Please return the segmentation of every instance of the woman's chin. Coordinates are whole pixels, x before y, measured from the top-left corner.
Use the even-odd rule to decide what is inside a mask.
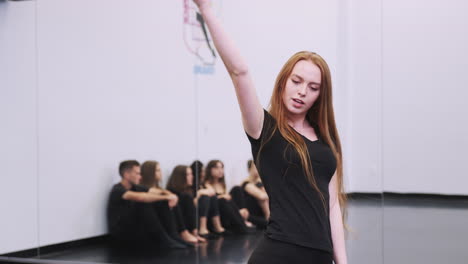
[[[290,114],[295,115],[302,114],[307,112],[305,108],[306,107],[297,108],[293,106],[290,106],[286,107],[286,109],[289,115]]]

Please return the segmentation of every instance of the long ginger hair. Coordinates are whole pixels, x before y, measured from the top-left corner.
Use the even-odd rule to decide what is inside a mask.
[[[293,55],[284,65],[278,75],[274,86],[274,90],[269,105],[269,112],[277,121],[271,134],[265,141],[261,143],[259,155],[266,142],[270,140],[277,129],[290,145],[295,149],[299,156],[307,179],[311,185],[318,193],[321,199],[325,210],[326,206],[325,199],[318,187],[314,175],[306,143],[299,133],[295,132],[292,127],[288,125],[286,113],[286,107],[283,102],[283,96],[287,81],[291,74],[296,63],[302,60],[310,61],[319,67],[321,71],[321,77],[320,94],[312,106],[308,111],[306,116],[307,122],[317,124],[321,138],[331,149],[337,161],[337,174],[338,196],[342,211],[343,222],[346,228],[345,222],[347,211],[347,198],[344,191],[343,176],[343,167],[341,143],[336,126],[333,107],[331,74],[328,66],[324,59],[314,52],[302,51]],[[260,156],[257,156],[257,162]]]

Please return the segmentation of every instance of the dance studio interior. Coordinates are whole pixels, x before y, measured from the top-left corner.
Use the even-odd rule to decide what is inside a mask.
[[[91,1],[63,0],[0,0],[0,161],[2,190],[0,194],[0,263],[172,263],[221,264],[248,263],[259,242],[275,224],[275,214],[279,212],[262,183],[268,176],[257,171],[250,140],[245,130],[232,76],[237,74],[228,72],[204,16],[192,0]],[[308,51],[320,54],[330,68],[334,120],[341,144],[343,192],[348,199],[341,206],[344,228],[346,261],[335,259],[334,264],[427,264],[468,263],[468,153],[468,33],[468,2],[459,0],[302,0],[276,1],[253,0],[212,0],[209,7],[244,59],[261,105],[268,112],[276,79],[284,64],[295,52]],[[142,233],[146,240],[125,240],[114,234],[111,227],[121,219],[110,214],[114,191],[118,186],[122,191],[116,200],[148,211],[129,214],[128,218],[150,215],[155,219],[135,220],[127,233]],[[128,193],[165,198],[157,202],[137,201]],[[178,179],[182,179],[189,196],[178,195]],[[152,183],[137,192],[133,188],[143,184],[149,172]],[[317,263],[304,259],[302,263]]]

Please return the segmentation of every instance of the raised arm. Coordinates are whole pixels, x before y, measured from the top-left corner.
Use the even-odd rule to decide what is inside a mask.
[[[264,118],[263,109],[260,103],[249,71],[245,61],[231,39],[225,31],[220,22],[215,15],[213,11],[209,0],[193,0],[197,5],[208,28],[216,48],[231,78],[235,88],[237,98],[241,112],[244,129],[251,136],[257,139],[260,135]]]

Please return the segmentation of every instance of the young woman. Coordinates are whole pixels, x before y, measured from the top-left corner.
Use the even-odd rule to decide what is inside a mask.
[[[174,169],[170,177],[166,188],[175,193],[179,198],[179,202],[183,217],[185,220],[189,228],[200,241],[206,241],[206,238],[213,238],[206,227],[208,218],[211,218],[214,229],[218,232],[224,232],[224,228],[222,227],[217,207],[210,207],[210,201],[209,197],[198,192],[194,193],[193,189],[194,179],[190,166],[178,165]],[[198,206],[198,208],[200,223],[200,228],[198,231],[196,224],[197,217],[196,212]]]
[[[250,221],[261,227],[266,227],[266,221],[270,218],[269,199],[267,193],[262,183],[256,167],[253,160],[248,160],[247,165],[249,174],[247,178],[242,183],[240,187],[244,196],[244,200],[245,206],[249,212],[250,216]]]
[[[194,0],[211,34],[214,43],[233,82],[241,113],[244,130],[250,142],[255,163],[270,200],[270,218],[264,239],[260,242],[249,259],[249,263],[324,263],[347,264],[344,235],[344,214],[341,210],[346,208],[346,197],[344,193],[341,143],[337,130],[334,116],[330,70],[326,62],[316,53],[304,51],[294,54],[285,64],[278,75],[274,87],[268,111],[263,108],[258,98],[248,67],[212,10],[209,0]]]
[[[240,214],[244,217],[246,216],[248,221],[246,221],[247,226],[254,224],[258,229],[265,229],[267,225],[267,216],[269,217],[270,213],[268,205],[268,196],[266,193],[264,188],[259,185],[263,185],[262,184],[257,172],[256,175],[251,172],[255,171],[256,173],[256,169],[252,169],[253,161],[248,163],[249,173],[249,177],[240,185],[233,186],[229,192],[234,202],[239,209]],[[248,186],[247,188],[251,193],[246,192],[244,188]],[[265,212],[261,211],[265,209]]]
[[[221,223],[221,220],[219,214],[219,207],[218,200],[214,191],[205,187],[203,184],[205,177],[205,173],[204,166],[202,162],[197,160],[192,163],[190,167],[194,173],[195,183],[193,186],[196,194],[201,203],[207,203],[207,206],[201,206],[199,212],[199,231],[202,236],[206,238],[214,238],[219,235],[224,234],[225,230]],[[217,236],[212,236],[208,227],[208,223],[212,228],[213,234]],[[209,224],[208,219],[212,219]]]
[[[219,160],[211,160],[207,165],[205,174],[204,187],[215,192],[218,199],[221,218],[221,222],[223,226],[233,232],[238,233],[247,233],[248,230],[246,222],[248,218],[248,212],[242,216],[242,212],[236,205],[233,201],[231,195],[227,193],[224,175],[224,164]]]
[[[145,161],[141,167],[141,185],[149,188],[149,192],[162,197],[162,202],[156,202],[155,205],[158,214],[165,224],[166,227],[174,238],[174,232],[178,232],[182,240],[189,243],[197,243],[198,241],[196,234],[193,234],[188,231],[180,209],[178,203],[179,197],[168,190],[163,189],[159,185],[162,178],[162,171],[159,162],[153,161]]]

